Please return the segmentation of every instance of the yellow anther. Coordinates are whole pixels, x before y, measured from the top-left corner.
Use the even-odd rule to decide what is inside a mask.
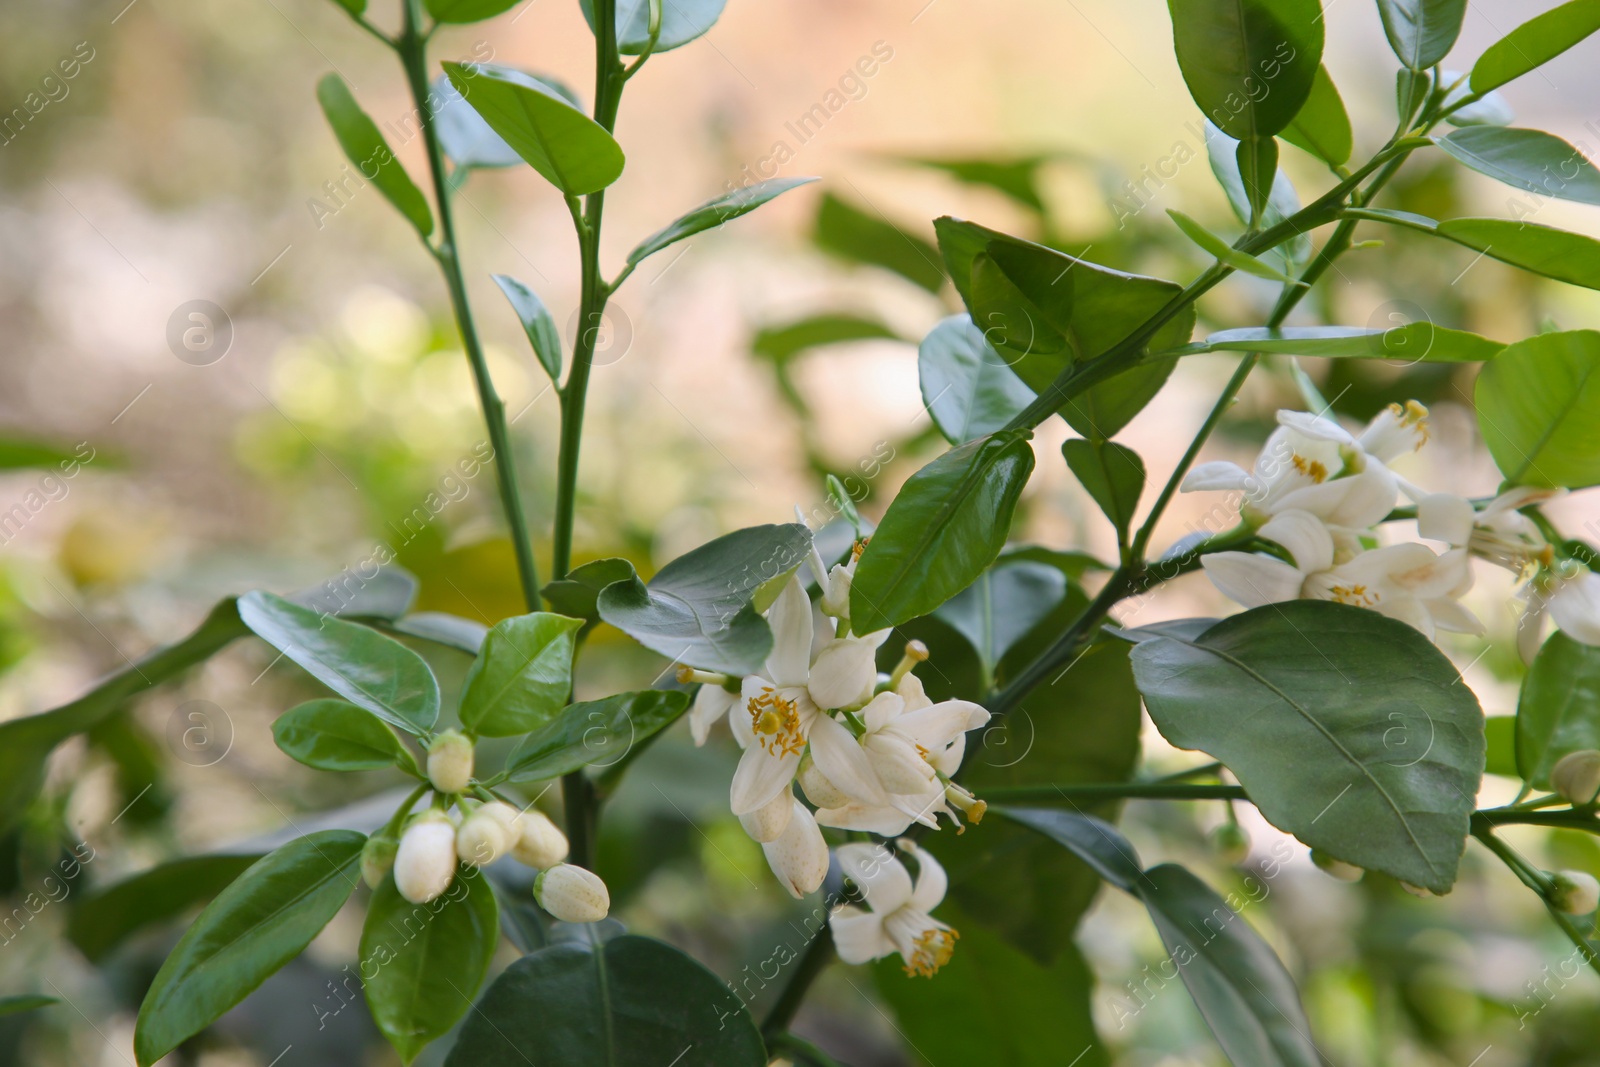
[[[914,952],[903,968],[908,976],[932,977],[942,966],[948,963],[953,954],[955,940],[959,940],[959,932],[952,928],[946,929],[934,928],[923,932],[914,941]]]

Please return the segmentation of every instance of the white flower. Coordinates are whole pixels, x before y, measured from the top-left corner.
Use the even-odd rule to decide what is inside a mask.
[[[458,794],[466,790],[472,778],[474,767],[474,746],[470,739],[455,730],[445,730],[435,738],[429,748],[427,759],[427,773],[431,784],[439,793]]]
[[[762,811],[761,827],[752,828],[751,820],[757,816],[743,816],[741,821],[751,836],[762,842],[763,851],[773,873],[793,897],[802,898],[820,887],[828,871],[828,847],[813,815],[792,793],[785,791]],[[782,805],[784,811],[781,818],[775,818],[769,811]],[[768,837],[758,836],[758,830],[772,835]],[[781,826],[774,833],[771,828],[781,822]]]
[[[457,868],[456,829],[447,815],[437,810],[429,810],[415,818],[402,835],[395,858],[393,873],[397,888],[404,899],[415,904],[428,903],[442,894],[453,880]]]
[[[1412,625],[1432,639],[1437,629],[1481,634],[1483,625],[1456,600],[1470,587],[1471,571],[1463,565],[1466,550],[1454,549],[1440,557],[1421,543],[1405,543],[1362,552],[1346,537],[1342,546],[1320,519],[1301,510],[1283,511],[1259,529],[1260,536],[1286,548],[1294,565],[1261,553],[1225,552],[1205,556],[1201,564],[1220,591],[1248,608],[1302,598],[1329,600],[1369,608]]]
[[[1569,869],[1556,872],[1551,877],[1550,903],[1557,909],[1565,913],[1575,915],[1588,915],[1600,907],[1600,881],[1587,872]]]
[[[1417,503],[1417,522],[1419,535],[1427,539],[1443,541],[1525,577],[1537,566],[1550,566],[1554,551],[1536,524],[1518,509],[1558,496],[1561,491],[1520,486],[1498,496],[1480,511],[1475,509],[1470,501],[1454,494],[1442,493],[1424,496]]]
[[[558,920],[573,923],[592,923],[607,917],[609,910],[609,892],[603,880],[592,872],[574,865],[562,863],[541,872],[534,882],[533,894],[540,907]]]
[[[516,821],[518,817],[517,809],[503,802],[495,801],[483,804],[464,818],[456,833],[456,853],[463,863],[479,867],[487,866],[506,853],[517,836]]]
[[[881,844],[854,843],[842,846],[836,851],[843,871],[862,892],[870,911],[844,904],[834,911],[829,922],[840,958],[847,963],[863,963],[899,952],[908,975],[931,976],[951,958],[958,932],[929,914],[943,899],[949,882],[943,869],[929,853],[906,842],[901,845],[918,863],[916,883],[892,850]]]
[[[1553,619],[1557,627],[1574,640],[1587,645],[1600,646],[1600,576],[1572,561],[1568,561],[1531,581],[1523,593],[1528,603],[1519,626],[1518,643],[1524,660],[1532,662],[1542,640],[1543,618],[1547,614]]]
[[[564,859],[569,851],[569,842],[565,835],[543,812],[531,808],[518,814],[515,821],[516,837],[511,846],[511,854],[518,862],[541,870],[553,867]]]
[[[696,746],[703,746],[713,725],[725,716],[739,698],[739,694],[728,690],[715,677],[702,680],[689,713],[689,720],[692,737]],[[697,673],[688,668],[679,671],[679,682],[694,680]]]
[[[833,638],[831,621],[814,617],[809,599],[797,578],[791,578],[766,616],[773,632],[773,647],[761,673],[744,678],[740,694],[745,714],[736,709],[729,713],[735,737],[745,748],[729,791],[733,814],[746,815],[768,804],[794,780],[814,724],[823,710],[863,704],[870,697],[876,677],[875,652],[889,634],[887,630],[861,637]]]

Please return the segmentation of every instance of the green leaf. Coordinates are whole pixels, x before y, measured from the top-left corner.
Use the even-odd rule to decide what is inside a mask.
[[[1016,504],[1033,468],[1034,459],[1027,430],[996,433],[954,448],[911,476],[888,509],[857,565],[850,596],[852,626],[865,634],[927,614],[972,583],[996,559],[1007,538]]]
[[[430,15],[439,22],[459,24],[478,22],[499,15],[514,6],[519,0],[425,0],[425,5]]]
[[[510,755],[506,765],[511,781],[538,781],[556,778],[591,764],[611,767],[638,744],[675,721],[688,708],[688,694],[681,691],[647,690],[619,694],[599,700],[575,703],[563,709],[554,719],[524,739]]]
[[[986,571],[971,585],[937,608],[933,613],[965,637],[985,666],[990,678],[1009,649],[1059,604],[1067,592],[1067,578],[1058,568],[1042,563],[1021,560],[1012,562],[1000,561]]]
[[[1580,150],[1558,137],[1539,130],[1496,126],[1474,126],[1459,129],[1434,139],[1438,146],[1467,167],[1510,186],[1533,193],[1542,198],[1548,196],[1600,206],[1600,174]]]
[[[1474,391],[1479,427],[1493,459],[1508,481],[1525,486],[1581,488],[1600,483],[1600,372],[1600,334],[1592,330],[1542,334],[1509,346],[1480,373]]]
[[[1332,166],[1341,166],[1348,162],[1353,150],[1353,135],[1351,123],[1340,95],[1324,65],[1318,67],[1309,96],[1291,124],[1279,134],[1284,140],[1301,148]],[[1274,193],[1278,189],[1275,180]]]
[[[377,126],[358,105],[343,79],[338,74],[329,73],[318,82],[317,97],[324,113],[348,159],[411,223],[424,238],[433,232],[433,218],[428,203],[393,153]]]
[[[1516,761],[1516,741],[1517,717],[1508,715],[1486,717],[1485,723],[1486,749],[1486,762],[1485,773],[1515,778],[1522,777]]]
[[[1168,209],[1167,213],[1183,233],[1199,247],[1222,263],[1234,269],[1265,279],[1292,285],[1305,285],[1256,257],[1232,248],[1226,241],[1207,230],[1193,219],[1173,209]]]
[[[1294,982],[1273,950],[1225,900],[1183,867],[1165,863],[1143,872],[1134,893],[1144,902],[1170,956],[1161,976],[1169,969],[1177,971],[1228,1059],[1236,1067],[1321,1067],[1323,1061],[1310,1036],[1311,1029]]]
[[[930,292],[938,292],[945,279],[937,251],[922,238],[909,234],[877,213],[869,214],[826,192],[820,202],[813,238],[819,247],[845,259],[890,270]]]
[[[1276,134],[1292,122],[1310,94],[1323,50],[1323,20],[1319,0],[1168,0],[1177,59],[1190,93],[1204,115],[1230,136],[1242,140]]]
[[[582,626],[582,620],[541,612],[504,619],[491,628],[480,653],[465,679],[459,715],[464,730],[487,738],[520,735],[544,725],[566,704],[571,687],[575,632]]]
[[[76,451],[47,442],[10,437],[0,437],[0,471],[36,468],[60,468],[64,475],[70,467],[74,476],[85,461],[80,451]],[[88,454],[93,458],[98,458],[92,449]],[[86,448],[87,442],[78,446],[79,450]]]
[[[489,880],[474,867],[461,866],[446,893],[425,905],[413,904],[402,898],[392,878],[386,878],[373,893],[361,936],[360,961],[363,989],[373,1020],[407,1064],[427,1045],[450,1031],[469,1010],[487,975],[499,938],[498,910]]]
[[[1276,175],[1279,154],[1277,140],[1272,137],[1259,135],[1239,141],[1236,150],[1236,159],[1247,198],[1251,206],[1251,218],[1255,220],[1268,201]]]
[[[439,686],[425,660],[400,643],[364,625],[325,616],[263,591],[252,591],[239,599],[238,615],[251,630],[336,693],[411,734],[422,734],[437,720],[440,703]]]
[[[622,149],[606,130],[546,84],[519,71],[504,67],[448,62],[442,65],[451,82],[483,118],[526,162],[568,197],[588,194],[607,187],[621,175],[625,161]]]
[[[563,362],[563,350],[559,332],[551,314],[535,292],[523,283],[507,275],[495,274],[493,278],[515,311],[539,362],[553,383],[559,385]]]
[[[20,994],[0,997],[0,1016],[13,1015],[35,1010],[52,1005],[59,1002],[58,998],[40,994]]]
[[[1111,823],[1092,815],[1049,808],[1020,808],[1000,807],[995,810],[1010,820],[1052,839],[1069,850],[1091,869],[1098,878],[1126,892],[1133,893],[1143,874],[1140,861],[1132,845]]]
[[[1121,540],[1125,542],[1145,483],[1146,472],[1141,458],[1131,449],[1113,442],[1070,439],[1063,443],[1062,450],[1068,466],[1116,529]]]
[[[599,620],[598,599],[600,592],[613,582],[637,580],[637,572],[629,561],[619,558],[606,558],[589,562],[572,569],[565,578],[548,583],[542,591],[544,598],[559,614],[593,623]]]
[[[263,856],[259,853],[245,854],[215,854],[186,857],[156,866],[100,890],[78,902],[67,921],[66,935],[91,962],[99,963],[128,938],[144,930],[178,918],[193,907],[214,897]]]
[[[666,1065],[692,1048],[692,1063],[725,1067],[764,1067],[767,1061],[762,1041],[741,997],[712,972],[671,946],[642,936],[627,934],[600,943],[593,937],[551,945],[515,961],[492,984],[466,1021],[445,1067],[527,1067],[528,1063],[581,1067],[637,1067],[652,1064]]]
[[[1493,360],[1507,346],[1472,333],[1438,326],[1424,319],[1385,330],[1334,326],[1231,329],[1214,334],[1183,351],[1244,351],[1324,357],[1370,358],[1436,362],[1468,362]]]
[[[930,1062],[937,1064],[1004,1064],[1011,1067],[1106,1067],[1112,1062],[1096,1035],[1091,1010],[1094,976],[1075,946],[1069,946],[1048,966],[1035,961],[994,934],[954,913],[944,917],[957,924],[961,935],[952,958],[931,981],[905,974],[897,956],[878,961],[872,968],[877,989],[894,1013],[898,1031],[912,1048],[937,1051]]]
[[[442,612],[419,612],[396,620],[389,625],[389,629],[402,634],[454,649],[476,657],[487,634],[487,627],[479,622]]]
[[[954,445],[992,433],[1004,427],[1034,399],[1034,392],[1021,382],[967,314],[946,317],[929,333],[919,348],[918,369],[921,392],[926,408],[941,433]]]
[[[1153,722],[1173,745],[1208,753],[1231,769],[1268,822],[1337,858],[1443,894],[1454,883],[1486,757],[1481,708],[1446,657],[1416,629],[1372,611],[1329,602],[1303,600],[1258,608],[1221,621],[1193,638],[1171,633],[1141,642],[1131,652],[1135,676]]]
[[[1016,354],[1016,359],[1034,350],[1054,354],[1066,351],[1067,341],[1058,323],[1070,323],[1070,281],[1052,289],[1051,295],[1058,296],[1057,309],[1062,313],[1058,316],[1036,304],[1025,295],[989,253],[983,252],[973,258],[969,282],[972,318],[990,344]]]
[[[1535,16],[1489,47],[1475,63],[1471,73],[1471,86],[1474,92],[1487,92],[1537,68],[1579,43],[1600,28],[1600,3],[1595,0],[1570,0],[1564,4]]]
[[[1211,170],[1221,186],[1235,214],[1242,223],[1248,225],[1251,218],[1251,204],[1240,173],[1236,149],[1238,143],[1207,121],[1205,142]],[[1291,180],[1280,169],[1274,178],[1272,191],[1260,222],[1265,227],[1275,226],[1301,210],[1300,200]],[[1312,247],[1310,234],[1301,234],[1268,253],[1269,256],[1282,256],[1292,265],[1309,259]]]
[[[1438,222],[1436,233],[1441,236],[1511,265],[1570,284],[1600,290],[1600,242],[1593,238],[1529,222],[1483,218],[1463,218]]]
[[[616,582],[602,590],[597,601],[600,617],[654,651],[689,665],[740,675],[758,671],[772,645],[771,632],[751,602],[760,586],[800,565],[809,550],[812,536],[802,524],[753,526],[715,539],[665,565],[647,585],[636,577]]]
[[[720,226],[726,222],[750,212],[790,190],[819,180],[813,177],[799,178],[776,178],[740,188],[702,204],[644,240],[629,255],[626,262],[635,266],[645,258],[691,236]]]
[[[393,620],[406,613],[416,598],[419,583],[414,575],[394,564],[382,565],[371,578],[355,578],[349,572],[290,594],[285,599],[291,603],[327,616],[346,618],[368,618],[385,621]]]
[[[711,29],[724,9],[726,0],[663,0],[659,38],[653,51],[660,52],[672,50],[699,38]],[[616,0],[616,20],[619,51],[624,54],[635,55],[642,53],[649,42],[649,0]],[[594,26],[593,0],[580,0],[582,10],[592,30]]]
[[[1444,118],[1451,126],[1490,125],[1507,126],[1515,122],[1515,113],[1506,99],[1498,91],[1492,91],[1469,103],[1462,103],[1469,97],[1473,96],[1468,77],[1461,72],[1440,68],[1439,79],[1442,86],[1451,87],[1441,105],[1443,109],[1451,112]]]
[[[142,1003],[135,1028],[134,1044],[139,1067],[149,1067],[221,1016],[302,951],[339,910],[355,886],[365,836],[350,830],[328,830],[298,838],[255,863],[219,894],[188,929],[158,971]]]
[[[429,103],[433,113],[435,129],[443,153],[459,167],[501,168],[519,165],[524,161],[466,101],[444,74],[440,74],[429,86]]]
[[[991,188],[1034,212],[1042,214],[1047,210],[1038,185],[1038,170],[1059,156],[1055,154],[1038,154],[1012,159],[978,158],[941,158],[895,155],[887,157],[896,161],[941,171],[963,183]]]
[[[1377,0],[1385,33],[1394,52],[1404,66],[1413,71],[1425,71],[1439,64],[1449,52],[1459,35],[1467,4],[1466,0]]]
[[[751,341],[751,348],[754,353],[781,364],[803,351],[816,347],[867,340],[904,340],[895,331],[877,319],[847,314],[822,314],[779,326],[762,328]]]
[[[1556,762],[1573,751],[1600,749],[1600,648],[1581,643],[1557,631],[1545,642],[1523,681],[1516,716],[1515,751],[1517,772],[1534,788],[1550,789],[1550,773]]]
[[[272,729],[275,742],[284,753],[307,766],[330,771],[363,771],[398,766],[415,774],[420,773],[414,758],[391,728],[370,711],[342,700],[322,699],[301,704],[275,720]]]

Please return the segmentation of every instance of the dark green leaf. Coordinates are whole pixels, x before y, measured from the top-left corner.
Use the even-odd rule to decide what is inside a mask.
[[[355,886],[365,835],[347,830],[327,830],[296,839],[255,863],[220,893],[189,928],[158,971],[140,1007],[133,1044],[140,1067],[149,1067],[225,1013],[306,947],[339,910]]]
[[[1447,658],[1416,629],[1372,611],[1335,603],[1304,600],[1258,608],[1222,621],[1193,639],[1171,634],[1142,642],[1132,652],[1135,675],[1152,718],[1165,737],[1179,748],[1200,749],[1227,764],[1269,822],[1337,858],[1442,893],[1453,885],[1484,765],[1482,710]]]
[[[1259,258],[1232,248],[1226,241],[1207,230],[1193,219],[1175,210],[1169,209],[1167,213],[1182,232],[1199,247],[1222,263],[1234,269],[1265,279],[1293,285],[1302,284]]]
[[[1003,807],[995,809],[1007,818],[1050,838],[1069,850],[1093,870],[1100,879],[1131,894],[1143,876],[1140,860],[1131,843],[1110,823],[1100,818],[1079,812],[1047,808],[1018,808]]]
[[[1509,482],[1534,486],[1580,488],[1600,483],[1600,355],[1600,334],[1592,330],[1538,335],[1509,346],[1480,373],[1474,392],[1480,430],[1495,462]]]
[[[1232,329],[1213,334],[1185,351],[1205,352],[1227,350],[1325,357],[1353,357],[1438,362],[1492,361],[1507,346],[1472,333],[1438,326],[1424,319],[1385,330],[1334,326]]]
[[[991,346],[967,314],[944,319],[926,337],[919,348],[919,382],[925,407],[945,438],[955,445],[1004,428],[1035,396],[1010,369],[1006,360]]]
[[[821,199],[813,237],[820,248],[846,259],[888,269],[931,292],[937,292],[943,284],[944,276],[937,251],[922,238],[909,234],[877,213],[866,213],[829,193]]]
[[[800,524],[753,526],[722,536],[665,565],[647,585],[635,577],[613,583],[602,591],[598,599],[599,617],[658,653],[694,666],[741,675],[757,671],[773,645],[770,631],[751,603],[760,586],[792,570],[805,558],[811,543],[810,532]]]
[[[442,612],[421,612],[400,618],[391,624],[390,629],[402,634],[431,642],[476,656],[480,650],[488,631],[483,623]]]
[[[1145,468],[1137,452],[1114,442],[1070,439],[1062,445],[1063,454],[1070,469],[1117,530],[1120,538],[1126,540],[1145,482]]]
[[[660,33],[654,51],[663,52],[680,47],[704,35],[715,23],[722,13],[726,0],[662,0]],[[616,20],[619,51],[624,54],[637,55],[644,51],[649,42],[649,0],[616,0]],[[592,0],[580,0],[582,10],[592,30],[594,25]]]
[[[1348,162],[1353,150],[1353,135],[1351,123],[1339,93],[1323,65],[1318,68],[1309,96],[1292,123],[1280,133],[1282,138],[1333,166],[1341,166]],[[1278,190],[1274,182],[1274,194]]]
[[[323,111],[348,159],[411,223],[425,237],[433,232],[433,217],[427,202],[395,156],[376,125],[359,106],[339,74],[329,73],[318,83],[317,96]]]
[[[1556,136],[1537,130],[1496,126],[1475,126],[1458,129],[1435,140],[1439,147],[1468,167],[1510,186],[1544,196],[1600,205],[1600,174],[1581,151]]]
[[[1251,207],[1251,219],[1255,220],[1268,201],[1276,175],[1279,152],[1276,138],[1269,136],[1258,135],[1240,141],[1236,148],[1236,162],[1239,168],[1242,183]]]
[[[436,133],[444,154],[459,167],[499,168],[519,165],[524,161],[466,101],[445,75],[441,74],[430,85],[429,102],[433,112]]]
[[[445,1061],[446,1067],[527,1067],[529,1062],[567,1067],[634,1067],[668,1063],[692,1050],[680,1067],[763,1067],[767,1061],[761,1039],[741,997],[710,971],[672,946],[629,933],[598,944],[592,939],[555,944],[517,960],[494,981],[462,1028],[459,1039]]]
[[[1467,4],[1465,0],[1377,0],[1384,29],[1391,47],[1404,66],[1413,71],[1424,71],[1439,64],[1449,52],[1459,35]]]
[[[1485,721],[1486,749],[1486,762],[1485,773],[1515,778],[1522,778],[1516,762],[1516,728],[1517,720],[1514,715],[1488,716]]]
[[[611,766],[640,743],[677,719],[688,706],[688,694],[681,691],[647,690],[619,694],[596,701],[575,703],[562,710],[552,721],[522,740],[506,763],[512,781],[539,781],[559,777],[588,765]]]
[[[38,994],[20,994],[0,997],[0,1016],[6,1016],[36,1010],[59,1002],[57,997]]]
[[[622,149],[607,131],[546,84],[519,71],[503,67],[447,62],[443,66],[453,85],[506,143],[554,186],[569,197],[603,190],[621,175],[625,161]]]
[[[1570,0],[1564,4],[1535,16],[1489,47],[1476,62],[1471,73],[1471,86],[1474,92],[1487,92],[1541,66],[1600,29],[1600,4],[1593,0]]]
[[[1236,148],[1238,143],[1208,122],[1206,126],[1206,145],[1210,167],[1222,188],[1235,214],[1242,223],[1249,224],[1251,215],[1251,205],[1240,174]],[[1274,178],[1272,192],[1261,219],[1262,227],[1275,226],[1301,210],[1300,200],[1291,180],[1280,169]],[[1310,234],[1301,234],[1267,255],[1283,256],[1292,264],[1308,260],[1312,247]]]
[[[911,476],[893,501],[858,563],[851,589],[851,617],[854,628],[865,634],[927,614],[973,582],[996,558],[1008,537],[1013,511],[1035,463],[1027,431],[1011,431],[991,435],[954,448]]]
[[[492,276],[517,315],[539,362],[553,383],[559,384],[563,361],[563,351],[560,335],[552,316],[535,292],[523,283],[507,275],[497,274]]]
[[[1532,787],[1550,789],[1550,773],[1556,762],[1573,751],[1600,749],[1600,648],[1578,642],[1558,630],[1545,642],[1523,681],[1516,717],[1515,753],[1517,771]]]
[[[462,866],[445,894],[424,905],[411,904],[401,896],[392,878],[385,879],[373,893],[360,941],[360,969],[365,997],[373,1019],[407,1064],[428,1044],[447,1033],[469,1010],[486,976],[499,939],[497,904],[488,879],[475,868]]]
[[[1056,607],[1067,593],[1067,578],[1058,568],[1042,563],[1019,560],[1011,562],[999,562],[987,570],[971,585],[937,608],[933,613],[965,637],[984,664],[991,677],[1008,650]]]
[[[1319,0],[1168,0],[1177,59],[1189,91],[1205,116],[1230,136],[1240,140],[1274,135],[1290,124],[1308,98],[1322,56],[1324,24]]]
[[[720,226],[726,222],[750,212],[790,190],[819,179],[808,177],[802,178],[772,179],[740,188],[702,204],[644,240],[628,255],[627,263],[633,265],[675,243],[694,235]]]
[[[1064,353],[1067,345],[1066,337],[1052,321],[1054,317],[1025,296],[1000,265],[987,253],[979,253],[972,261],[969,281],[971,317],[991,345],[1019,358],[1030,351],[1038,350],[1052,354]],[[1064,297],[1061,304],[1070,304],[1070,283],[1054,291]],[[1065,321],[1070,322],[1070,309],[1066,307]]]
[[[459,24],[475,22],[490,18],[508,10],[516,4],[519,0],[425,0],[425,5],[430,15],[441,23],[452,23]]]
[[[562,615],[594,622],[599,620],[597,600],[600,593],[605,587],[615,582],[636,580],[637,574],[632,564],[627,560],[618,558],[607,558],[589,562],[572,569],[565,578],[548,583],[541,592],[551,607]]]
[[[497,737],[520,735],[544,725],[565,705],[570,691],[575,632],[582,626],[582,620],[541,612],[505,619],[492,627],[465,681],[459,714],[463,729],[480,736]]]
[[[272,727],[275,742],[284,753],[307,766],[330,771],[356,771],[380,769],[397,765],[414,773],[418,769],[414,758],[391,728],[370,711],[342,700],[322,699],[301,704],[275,720]]]
[[[440,702],[438,683],[424,660],[398,642],[366,626],[324,616],[269,593],[254,591],[239,599],[238,612],[245,625],[333,691],[405,731],[418,735],[431,727],[437,718]]]
[[[94,893],[77,904],[68,920],[66,935],[91,962],[100,962],[126,939],[143,930],[178,918],[190,909],[212,898],[262,857],[259,853],[202,855],[182,858],[141,872]]]

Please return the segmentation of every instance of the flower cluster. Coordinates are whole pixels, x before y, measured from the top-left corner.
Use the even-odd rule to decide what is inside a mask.
[[[1388,406],[1357,436],[1328,418],[1295,411],[1278,411],[1278,424],[1250,472],[1226,461],[1200,464],[1184,479],[1183,491],[1228,490],[1242,493],[1241,521],[1282,553],[1225,551],[1206,555],[1201,564],[1219,590],[1248,608],[1300,598],[1325,599],[1369,608],[1410,624],[1432,638],[1440,630],[1481,634],[1483,624],[1458,601],[1473,585],[1472,558],[1481,558],[1509,569],[1523,580],[1527,609],[1518,637],[1524,656],[1530,658],[1539,645],[1545,613],[1575,640],[1600,646],[1600,577],[1572,559],[1558,559],[1556,548],[1523,509],[1553,497],[1559,491],[1515,487],[1481,507],[1456,494],[1426,492],[1394,473],[1388,466],[1398,456],[1421,448],[1429,438],[1428,409],[1412,401]],[[1402,496],[1414,503],[1419,536],[1445,544],[1442,552],[1416,541],[1379,546],[1377,530]]]
[[[703,744],[712,725],[725,717],[743,752],[731,783],[730,807],[750,836],[760,844],[776,877],[797,898],[818,889],[829,870],[829,851],[822,826],[895,837],[915,823],[937,830],[940,813],[961,827],[961,817],[980,822],[986,805],[951,779],[963,759],[967,732],[986,725],[990,713],[970,700],[931,701],[912,669],[927,658],[927,648],[913,641],[892,673],[880,676],[875,661],[889,630],[859,635],[850,632],[849,593],[860,544],[849,562],[828,569],[814,550],[810,564],[821,593],[814,605],[797,575],[790,578],[766,614],[774,643],[761,671],[739,679],[685,668],[679,678],[702,682],[689,717],[695,742]],[[949,947],[918,947],[917,932],[900,936],[918,921],[947,931],[925,914],[943,896],[944,874],[927,854],[915,851],[922,874],[914,901],[907,873],[883,846],[851,844],[837,852],[846,874],[869,896],[874,921],[892,933],[852,942],[874,950],[855,963],[899,950],[916,973],[930,973],[949,956]],[[898,870],[890,888],[874,890],[858,853],[877,849],[881,868]],[[910,906],[912,918],[888,920]],[[793,790],[798,781],[804,801]]]

